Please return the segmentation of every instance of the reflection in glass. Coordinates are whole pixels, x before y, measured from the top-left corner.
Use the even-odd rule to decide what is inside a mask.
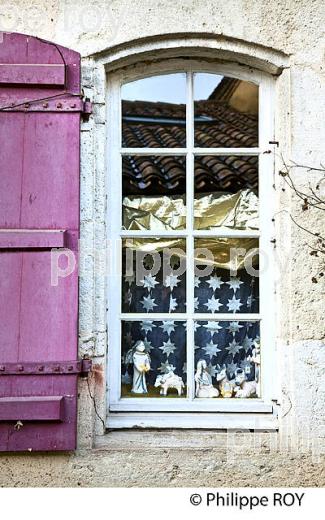
[[[124,156],[123,161],[123,228],[129,230],[169,230],[184,229],[186,225],[186,162],[183,156],[168,157],[162,156]]]
[[[216,239],[202,238],[195,240],[195,277],[194,302],[195,312],[222,313],[254,313],[259,312],[259,307],[258,248],[258,239],[250,238],[222,238]]]
[[[174,148],[186,146],[186,74],[178,73],[150,77],[125,84],[121,88],[122,102],[122,146],[130,148],[139,147],[161,148],[168,147]]]
[[[186,247],[185,240],[165,237],[160,239],[140,239],[132,238],[123,240],[122,263],[122,312],[145,313],[162,313],[185,312],[186,292]]]
[[[195,369],[200,368],[200,361],[205,360],[206,369],[212,381],[213,387],[217,389],[220,397],[260,397],[260,327],[258,321],[216,321],[198,321],[194,323],[195,337]],[[244,381],[250,382],[246,386]]]
[[[254,156],[195,156],[195,181],[194,222],[195,229],[231,228],[236,229],[258,229],[259,225],[258,220],[258,158]]]
[[[194,77],[194,105],[195,127],[194,136],[195,146],[204,148],[219,147],[233,148],[244,147],[258,147],[258,87],[253,83],[219,75],[206,73],[196,73]]]
[[[186,397],[186,322],[182,321],[167,320],[163,321],[146,320],[142,321],[122,321],[121,393],[123,397],[154,397],[159,398]],[[138,342],[143,342],[144,348],[143,354],[136,354]],[[147,363],[145,370],[142,370],[141,363],[142,359]]]

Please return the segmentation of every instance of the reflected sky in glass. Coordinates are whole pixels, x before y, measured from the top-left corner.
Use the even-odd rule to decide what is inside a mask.
[[[208,99],[211,94],[216,88],[222,80],[223,76],[210,73],[199,73],[195,74],[194,85],[194,100],[201,100]]]
[[[149,77],[122,85],[122,99],[131,101],[144,100],[154,102],[162,102],[178,104],[186,104],[186,77],[185,73],[176,73]],[[201,73],[196,75],[195,80],[195,100],[207,99],[216,87],[221,81],[223,76],[207,73]]]
[[[176,104],[186,104],[186,75],[183,73],[175,73],[177,74],[172,74],[148,77],[143,79],[128,83],[122,86],[122,99],[125,100],[135,101],[144,100],[152,102],[162,102]]]

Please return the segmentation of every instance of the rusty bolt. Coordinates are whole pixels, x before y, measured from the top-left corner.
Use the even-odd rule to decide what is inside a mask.
[[[73,370],[73,366],[69,365],[71,366],[68,366],[68,371],[72,371]]]
[[[70,104],[71,109],[72,108],[76,108],[76,104],[74,103],[72,104]]]
[[[40,371],[44,371],[44,366],[42,365],[38,367],[39,372]]]
[[[5,366],[0,366],[0,371],[5,371]]]
[[[43,103],[43,108],[48,108],[49,104],[48,106],[48,103]]]
[[[24,367],[21,365],[18,366],[18,371],[22,372],[23,370],[24,372]]]
[[[57,372],[61,371],[60,370],[60,366],[56,366],[55,368],[54,366],[54,371]]]
[[[60,108],[58,109],[62,108],[62,103],[57,103],[56,107],[57,105],[57,108]]]
[[[25,103],[24,106],[25,109],[28,109],[30,107],[29,103]]]

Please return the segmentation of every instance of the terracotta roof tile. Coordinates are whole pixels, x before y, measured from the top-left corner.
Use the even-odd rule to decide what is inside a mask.
[[[131,148],[136,147],[165,148],[186,147],[185,106],[162,103],[153,103],[137,101],[123,101],[123,120],[122,141],[123,147]],[[195,102],[195,145],[202,147],[257,147],[257,117],[251,114],[242,114],[215,100]],[[185,157],[128,156],[123,158],[123,181],[124,195],[180,193],[185,193]],[[237,157],[231,156],[195,156],[195,187],[197,192],[212,191],[227,191],[234,192],[244,188],[257,189],[257,158],[252,156]]]

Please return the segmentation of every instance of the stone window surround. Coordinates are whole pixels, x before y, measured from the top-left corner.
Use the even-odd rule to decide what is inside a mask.
[[[284,54],[265,47],[223,37],[190,35],[186,38],[176,36],[165,38],[147,38],[106,50],[83,58],[82,80],[85,96],[91,99],[94,109],[93,117],[82,125],[81,164],[81,246],[91,250],[98,244],[100,250],[105,242],[106,232],[106,166],[105,155],[107,128],[107,108],[106,103],[107,79],[110,73],[125,67],[132,71],[139,63],[151,64],[163,60],[195,58],[216,64],[226,64],[234,69],[258,70],[276,78],[276,113],[280,104],[279,100],[282,96],[281,106],[288,98],[288,79],[286,75],[289,60]],[[81,270],[80,285],[80,317],[79,322],[80,336],[79,351],[81,356],[92,356],[94,364],[94,373],[89,384],[80,383],[80,415],[81,421],[79,438],[82,445],[85,427],[90,437],[95,434],[102,434],[105,430],[106,404],[106,357],[107,344],[106,325],[106,282],[104,277],[96,276],[94,272],[94,263],[91,259]],[[287,123],[276,114],[277,128],[281,133],[281,127]],[[104,250],[102,258],[106,259]],[[96,412],[94,408],[94,400],[96,405]]]

